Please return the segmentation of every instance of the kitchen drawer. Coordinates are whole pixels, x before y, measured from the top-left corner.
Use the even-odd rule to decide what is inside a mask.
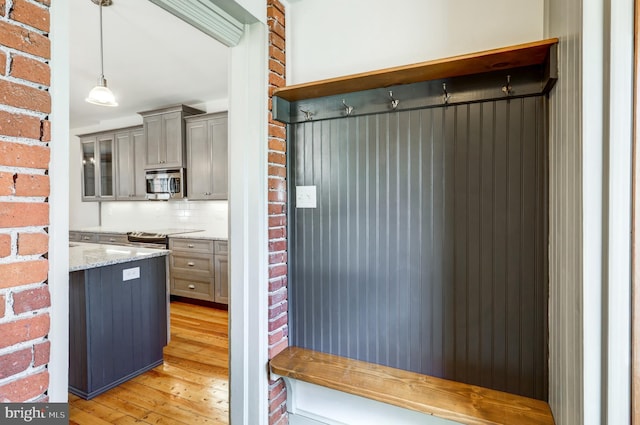
[[[216,255],[227,255],[228,253],[228,242],[226,241],[214,241],[214,250]]]
[[[69,241],[81,241],[81,237],[80,232],[73,231],[69,231]]]
[[[174,251],[170,256],[170,261],[171,273],[178,272],[185,272],[191,274],[205,276],[213,276],[214,268],[213,256],[211,254],[191,253],[185,253],[178,251]]]
[[[176,250],[192,252],[213,253],[213,241],[204,239],[193,239],[173,238],[169,238],[169,249]]]
[[[208,280],[200,280],[184,277],[181,275],[172,275],[171,280],[171,294],[175,295],[204,300],[213,301],[214,297],[214,286],[212,281]]]
[[[87,233],[82,232],[81,231],[79,240],[80,242],[97,243],[98,241],[98,235],[95,233]]]
[[[128,240],[127,235],[119,234],[115,234],[101,233],[97,235],[98,237],[98,243],[106,244],[125,245],[129,244]]]

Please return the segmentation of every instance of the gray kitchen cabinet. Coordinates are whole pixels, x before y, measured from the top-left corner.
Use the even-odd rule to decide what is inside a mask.
[[[97,233],[85,232],[78,232],[77,241],[91,243],[97,243],[98,241],[98,235]]]
[[[103,244],[120,245],[128,245],[129,243],[128,238],[126,234],[110,233],[97,233],[97,243]]]
[[[185,118],[186,126],[187,181],[187,195],[190,200],[221,200],[228,199],[228,125],[227,112],[210,114],[198,115]]]
[[[127,235],[123,233],[115,233],[93,232],[69,231],[69,241],[72,242],[98,243],[102,244],[121,245],[129,245],[129,243]]]
[[[196,299],[211,301],[222,304],[228,304],[228,269],[226,249],[228,242],[203,239],[169,238],[169,248],[171,252],[169,259],[170,269],[170,294]],[[221,243],[224,247],[222,250],[219,246]]]
[[[82,186],[82,201],[95,201],[112,200],[116,198],[114,193],[115,183],[114,140],[113,133],[99,133],[97,134],[85,135],[81,136],[82,162],[81,176]]]
[[[115,131],[115,135],[117,180],[115,196],[116,200],[146,200],[146,184],[145,173],[146,147],[143,128],[142,126],[138,126]]]
[[[142,112],[138,113],[143,117],[143,123],[145,146],[146,151],[145,160],[145,168],[150,169],[175,168],[181,168],[185,166],[185,125],[184,118],[191,115],[198,114],[204,112],[184,105],[177,105],[170,107]]]
[[[214,295],[214,301],[221,304],[228,304],[229,292],[228,260],[228,256],[227,252],[228,242],[224,241],[215,241],[215,245],[214,266],[215,276],[214,280],[215,284]]]

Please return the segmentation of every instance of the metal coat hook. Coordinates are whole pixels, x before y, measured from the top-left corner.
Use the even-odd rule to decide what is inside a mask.
[[[399,103],[399,100],[394,98],[393,96],[393,92],[391,91],[389,91],[389,96],[391,104],[392,109],[394,109],[394,110],[398,107]]]
[[[345,112],[346,116],[350,116],[352,113],[354,109],[352,106],[347,105],[344,99],[343,98],[342,103],[345,109]]]
[[[509,75],[507,75],[507,83],[506,85],[502,87],[502,91],[508,96],[512,94],[513,92],[511,84],[511,76]]]
[[[443,104],[448,104],[451,97],[451,96],[448,92],[446,87],[446,83],[442,83],[443,91]]]
[[[312,115],[313,115],[311,111],[300,109],[300,112],[302,112],[306,121],[311,121],[312,119]]]

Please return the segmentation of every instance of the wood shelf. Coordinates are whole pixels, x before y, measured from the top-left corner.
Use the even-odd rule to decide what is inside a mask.
[[[270,372],[280,376],[299,380],[355,395],[465,424],[489,424],[554,425],[554,420],[549,406],[546,402],[477,386],[447,380],[416,373],[297,347],[289,347],[270,361]]]
[[[313,82],[289,86],[275,90],[274,95],[289,102],[336,95],[391,86],[448,78],[543,64],[547,61],[550,49],[559,42],[557,38],[552,38],[544,40],[468,54],[403,66],[356,74]]]

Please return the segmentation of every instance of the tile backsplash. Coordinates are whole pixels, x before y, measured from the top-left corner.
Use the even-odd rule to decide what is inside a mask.
[[[101,206],[101,225],[107,227],[121,227],[125,224],[133,230],[143,230],[163,228],[185,228],[206,230],[221,237],[228,237],[228,201],[173,201],[163,202],[143,201],[141,202],[104,202]]]

